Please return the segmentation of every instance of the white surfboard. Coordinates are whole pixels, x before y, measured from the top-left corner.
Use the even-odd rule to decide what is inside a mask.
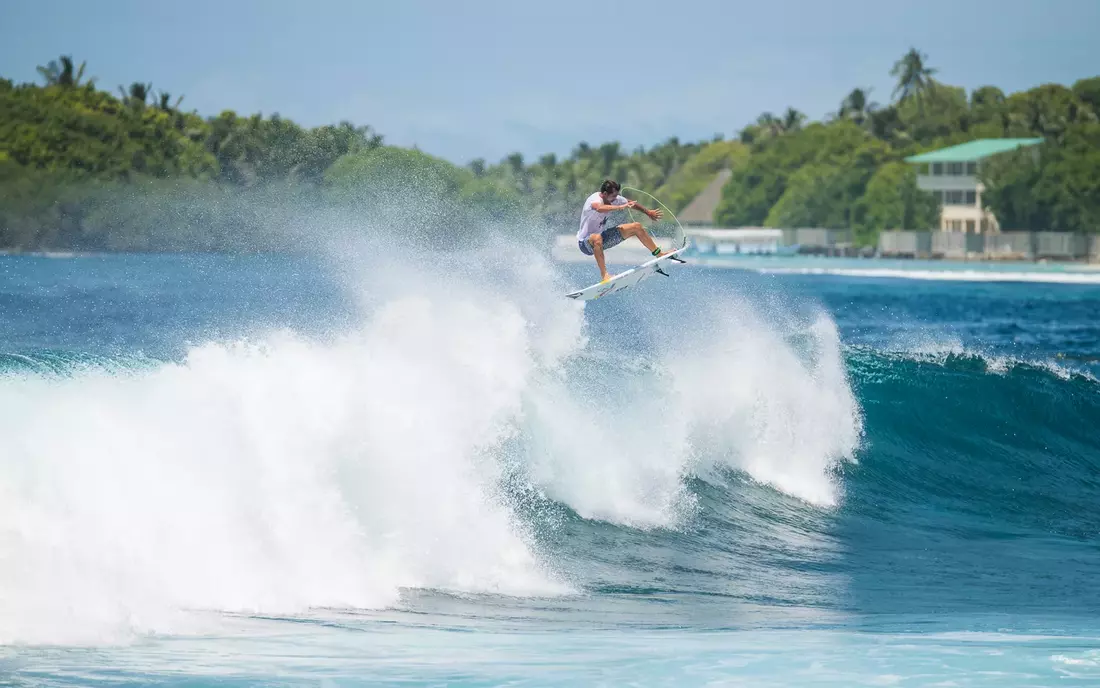
[[[687,248],[683,245],[681,248],[661,256],[652,259],[632,269],[614,276],[609,281],[598,283],[566,295],[570,298],[578,300],[592,300],[633,287],[658,274],[664,274],[664,268],[668,267],[675,260],[680,260],[676,257]]]

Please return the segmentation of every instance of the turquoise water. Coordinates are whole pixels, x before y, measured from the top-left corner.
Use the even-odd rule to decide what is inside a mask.
[[[804,255],[790,256],[761,255],[729,255],[694,257],[702,263],[712,266],[751,270],[764,273],[815,274],[869,277],[893,277],[939,281],[1003,281],[1100,284],[1100,265],[1080,262],[1052,261],[1013,261],[850,258],[826,257]]]
[[[170,256],[57,259],[2,257],[0,266],[0,682],[18,685],[363,685],[1087,685],[1100,679],[1100,594],[1097,590],[1100,477],[1100,286],[693,268],[586,307],[561,296],[592,277],[592,265],[560,266],[521,251],[490,262],[483,255],[419,256],[398,264],[340,256],[325,258]]]

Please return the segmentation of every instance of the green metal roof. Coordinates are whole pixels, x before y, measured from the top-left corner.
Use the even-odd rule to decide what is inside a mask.
[[[906,161],[912,163],[961,162],[976,161],[993,155],[1010,151],[1023,147],[1036,145],[1043,142],[1043,138],[1002,138],[1000,139],[980,139],[938,150],[928,152],[908,157]]]

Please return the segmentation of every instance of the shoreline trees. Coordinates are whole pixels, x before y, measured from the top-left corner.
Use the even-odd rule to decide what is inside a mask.
[[[931,228],[939,212],[931,196],[916,189],[915,172],[902,159],[915,153],[982,137],[1044,137],[1037,162],[1025,153],[1004,156],[984,168],[985,200],[1006,228],[1100,232],[1100,75],[1070,85],[1047,84],[1009,95],[993,85],[967,91],[938,81],[927,57],[913,48],[892,65],[896,85],[887,104],[873,102],[870,89],[857,87],[842,97],[835,112],[816,122],[792,107],[780,115],[765,113],[731,137],[685,143],[673,137],[655,146],[627,151],[617,142],[579,143],[567,157],[545,154],[530,162],[517,152],[492,165],[481,158],[461,167],[417,151],[389,147],[374,129],[346,122],[307,129],[277,114],[244,116],[228,110],[207,118],[181,109],[183,100],[140,80],[114,93],[99,89],[84,65],[67,55],[38,68],[42,84],[18,84],[0,78],[0,250],[247,250],[266,241],[256,224],[268,221],[275,207],[308,210],[386,203],[422,178],[438,181],[438,200],[452,221],[469,224],[482,220],[571,230],[580,199],[607,177],[653,192],[678,212],[723,169],[732,170],[714,219],[719,226],[812,226],[851,229],[858,244],[871,245],[882,230]]]

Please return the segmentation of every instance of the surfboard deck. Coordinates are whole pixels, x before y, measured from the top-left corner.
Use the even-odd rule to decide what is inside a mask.
[[[633,287],[658,274],[663,274],[664,263],[677,258],[678,254],[686,250],[686,246],[674,251],[650,260],[636,267],[614,276],[607,282],[597,283],[583,289],[566,294],[570,298],[583,301],[592,300]]]

